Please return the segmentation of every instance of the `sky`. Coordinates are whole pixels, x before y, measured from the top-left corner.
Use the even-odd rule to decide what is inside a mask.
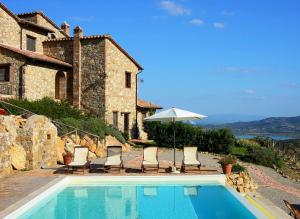
[[[139,96],[144,99],[160,105],[165,108],[172,107],[182,108],[206,115],[225,114],[255,115],[264,116],[291,116],[300,115],[300,0],[294,0],[163,0],[90,0],[86,1],[68,0],[0,0],[15,13],[41,10],[59,25],[65,21],[70,24],[72,29],[78,25],[82,26],[85,35],[104,34],[109,34],[144,67],[144,71],[140,74]]]

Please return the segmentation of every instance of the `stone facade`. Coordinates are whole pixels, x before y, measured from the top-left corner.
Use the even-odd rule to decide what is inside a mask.
[[[55,93],[56,87],[55,89],[56,82],[55,84],[56,76],[59,71],[56,69],[52,69],[48,66],[46,66],[26,65],[25,69],[25,73],[23,77],[24,79],[24,85],[26,89],[23,97],[29,100],[36,100],[41,99],[44,97],[49,97],[55,99]]]
[[[11,45],[11,46],[20,47],[20,31],[21,29],[18,23],[15,18],[14,18],[10,15],[2,8],[0,6],[0,43]]]
[[[22,28],[21,35],[22,33],[22,49],[26,49],[27,45],[27,36],[34,37],[36,41],[36,52],[43,53],[43,46],[42,42],[48,39],[48,34],[44,32],[36,30],[34,30],[30,28],[26,27],[27,28]]]
[[[140,139],[148,139],[148,134],[144,131],[143,124],[143,119],[146,117],[150,116],[150,112],[147,110],[138,110],[137,112],[137,116],[138,132],[139,132],[138,135]]]
[[[18,97],[19,95],[20,78],[19,77],[22,70],[22,66],[25,62],[25,59],[20,55],[14,53],[10,51],[0,48],[0,66],[8,64],[9,66],[10,72],[9,79],[11,79],[7,82],[0,82],[0,94],[11,97]]]
[[[105,114],[105,118],[108,123],[113,124],[113,112],[118,112],[118,128],[122,131],[124,131],[124,113],[129,113],[129,122],[130,136],[135,137],[136,133],[134,133],[136,130],[136,121],[137,87],[137,80],[136,80],[139,69],[132,61],[113,44],[111,40],[107,39],[105,41],[105,63],[106,75],[105,104],[106,113]],[[131,87],[126,89],[125,82],[125,72],[131,73]]]
[[[85,109],[102,118],[104,117],[104,113],[106,108],[105,103],[105,80],[106,76],[105,67],[105,53],[104,55],[105,47],[105,41],[97,39],[89,39],[81,42],[82,51],[81,56],[82,56],[81,60],[82,64],[81,68],[81,106]]]

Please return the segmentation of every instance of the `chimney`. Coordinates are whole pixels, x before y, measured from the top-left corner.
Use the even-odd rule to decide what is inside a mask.
[[[80,110],[81,106],[81,45],[80,38],[84,37],[83,36],[83,32],[81,28],[82,27],[77,26],[74,30],[73,45],[73,105],[79,108]]]
[[[69,36],[70,36],[70,26],[66,21],[61,25],[61,29]]]

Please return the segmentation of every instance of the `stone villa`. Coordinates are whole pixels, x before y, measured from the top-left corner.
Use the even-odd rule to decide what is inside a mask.
[[[81,27],[77,26],[74,30],[74,35],[70,36],[70,26],[65,22],[59,27],[41,11],[21,14],[15,14],[0,2],[0,98],[24,98],[30,100],[35,100],[48,97],[58,100],[67,99],[77,107],[88,111],[100,117],[120,130],[127,133],[133,138],[147,138],[142,129],[142,119],[152,110],[162,108],[151,103],[138,99],[138,76],[143,70],[142,66],[131,56],[109,35],[85,36]]]

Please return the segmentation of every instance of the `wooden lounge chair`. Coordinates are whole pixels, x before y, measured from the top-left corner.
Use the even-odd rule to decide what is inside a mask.
[[[198,154],[197,147],[184,147],[183,153],[182,170],[184,172],[186,171],[186,167],[197,167],[200,171],[201,164],[198,158]]]
[[[83,170],[83,174],[85,173],[85,169],[87,168],[89,164],[88,159],[88,154],[89,150],[88,147],[80,146],[75,146],[74,149],[73,157],[73,161],[69,164],[67,165],[68,167],[68,173],[72,168],[72,174],[75,168],[77,170],[81,168]]]
[[[284,200],[283,201],[287,207],[290,211],[290,214],[289,215],[296,219],[300,219],[300,206],[298,205],[290,204],[288,201]]]
[[[118,168],[120,172],[123,167],[122,152],[122,146],[108,146],[107,149],[107,159],[104,165],[105,168],[105,172],[108,172],[109,169],[114,168]]]
[[[149,146],[143,148],[143,155],[142,168],[141,166],[142,172],[145,172],[146,168],[152,168],[157,169],[157,172],[159,172],[158,152],[158,148],[157,147]]]

